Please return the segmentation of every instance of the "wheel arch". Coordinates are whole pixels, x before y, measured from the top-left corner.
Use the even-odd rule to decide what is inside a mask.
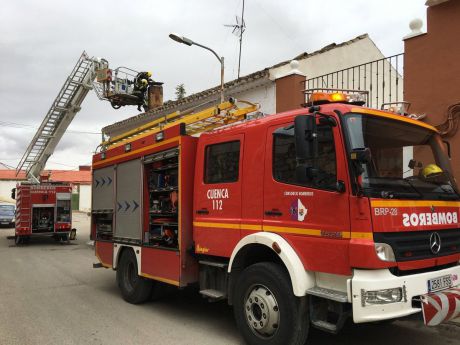
[[[238,277],[242,270],[252,264],[263,261],[272,261],[281,264],[287,271],[291,281],[291,285],[295,296],[300,297],[305,296],[307,290],[315,285],[315,277],[313,272],[306,271],[298,255],[289,243],[281,236],[273,233],[265,232],[260,232],[243,237],[234,249],[229,261],[228,272],[230,276],[229,287],[229,302],[232,304],[231,300],[233,287],[236,282]]]
[[[122,254],[126,251],[128,250],[132,250],[136,258],[137,262],[138,274],[141,275],[141,247],[133,246],[122,244],[114,244],[113,253],[113,262],[112,266],[114,270],[117,269],[118,264]]]

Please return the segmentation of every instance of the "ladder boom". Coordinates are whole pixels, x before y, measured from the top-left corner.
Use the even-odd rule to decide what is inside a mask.
[[[81,110],[81,105],[91,87],[96,75],[96,70],[107,67],[107,61],[102,59],[91,58],[83,51],[75,66],[63,85],[32,140],[27,148],[16,169],[16,175],[22,170],[25,171],[28,178],[38,183],[40,174],[45,167],[47,161],[54,151],[60,140],[75,116]]]

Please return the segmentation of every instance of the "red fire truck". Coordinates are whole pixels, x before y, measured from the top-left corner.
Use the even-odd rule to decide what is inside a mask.
[[[67,241],[75,238],[76,229],[72,229],[71,218],[71,196],[72,188],[69,184],[46,182],[38,184],[37,183],[19,183],[13,192],[16,202],[15,244],[27,243],[32,236],[52,236],[58,241],[62,240]]]
[[[460,237],[459,221],[460,197],[452,172],[448,149],[435,128],[425,123],[396,113],[366,108],[350,94],[312,94],[312,102],[304,108],[261,118],[244,119],[244,110],[233,116],[231,104],[222,104],[212,111],[213,116],[197,113],[167,123],[162,119],[104,142],[101,151],[93,156],[92,236],[95,241],[95,253],[100,262],[94,266],[114,269],[122,297],[131,304],[147,301],[160,284],[170,284],[182,288],[198,282],[202,295],[212,300],[226,299],[233,308],[238,327],[248,344],[304,344],[310,325],[328,332],[338,332],[350,316],[357,323],[394,319],[422,312],[426,325],[435,325],[459,315]]]

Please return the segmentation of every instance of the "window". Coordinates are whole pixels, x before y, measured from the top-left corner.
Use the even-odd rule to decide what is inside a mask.
[[[318,135],[318,156],[316,160],[312,159],[307,160],[307,164],[316,168],[318,172],[307,182],[299,182],[296,176],[296,157],[294,131],[294,125],[279,128],[273,132],[273,176],[275,180],[283,183],[307,186],[316,188],[336,190],[336,159],[332,128],[331,126],[323,125],[318,125],[317,129]]]
[[[204,183],[215,183],[236,182],[238,179],[239,169],[240,141],[233,141],[231,142],[226,142],[207,146],[205,152],[205,170]]]
[[[58,200],[57,203],[57,214],[56,218],[57,222],[70,222],[71,202],[70,200]]]

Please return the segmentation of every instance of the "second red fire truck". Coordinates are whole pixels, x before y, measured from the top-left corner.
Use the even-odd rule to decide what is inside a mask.
[[[460,200],[447,149],[436,129],[428,124],[395,113],[362,107],[345,94],[312,94],[312,103],[306,108],[249,120],[244,119],[251,107],[239,110],[232,102],[167,123],[161,119],[103,143],[102,150],[93,156],[92,236],[100,266],[114,269],[123,298],[131,303],[141,303],[147,300],[159,284],[169,284],[181,288],[198,283],[201,294],[212,300],[227,299],[232,306],[238,327],[248,344],[304,344],[310,325],[328,332],[338,332],[348,318],[360,323],[399,318],[421,312],[427,325],[435,325],[459,315],[460,283],[460,237],[459,220]]]

